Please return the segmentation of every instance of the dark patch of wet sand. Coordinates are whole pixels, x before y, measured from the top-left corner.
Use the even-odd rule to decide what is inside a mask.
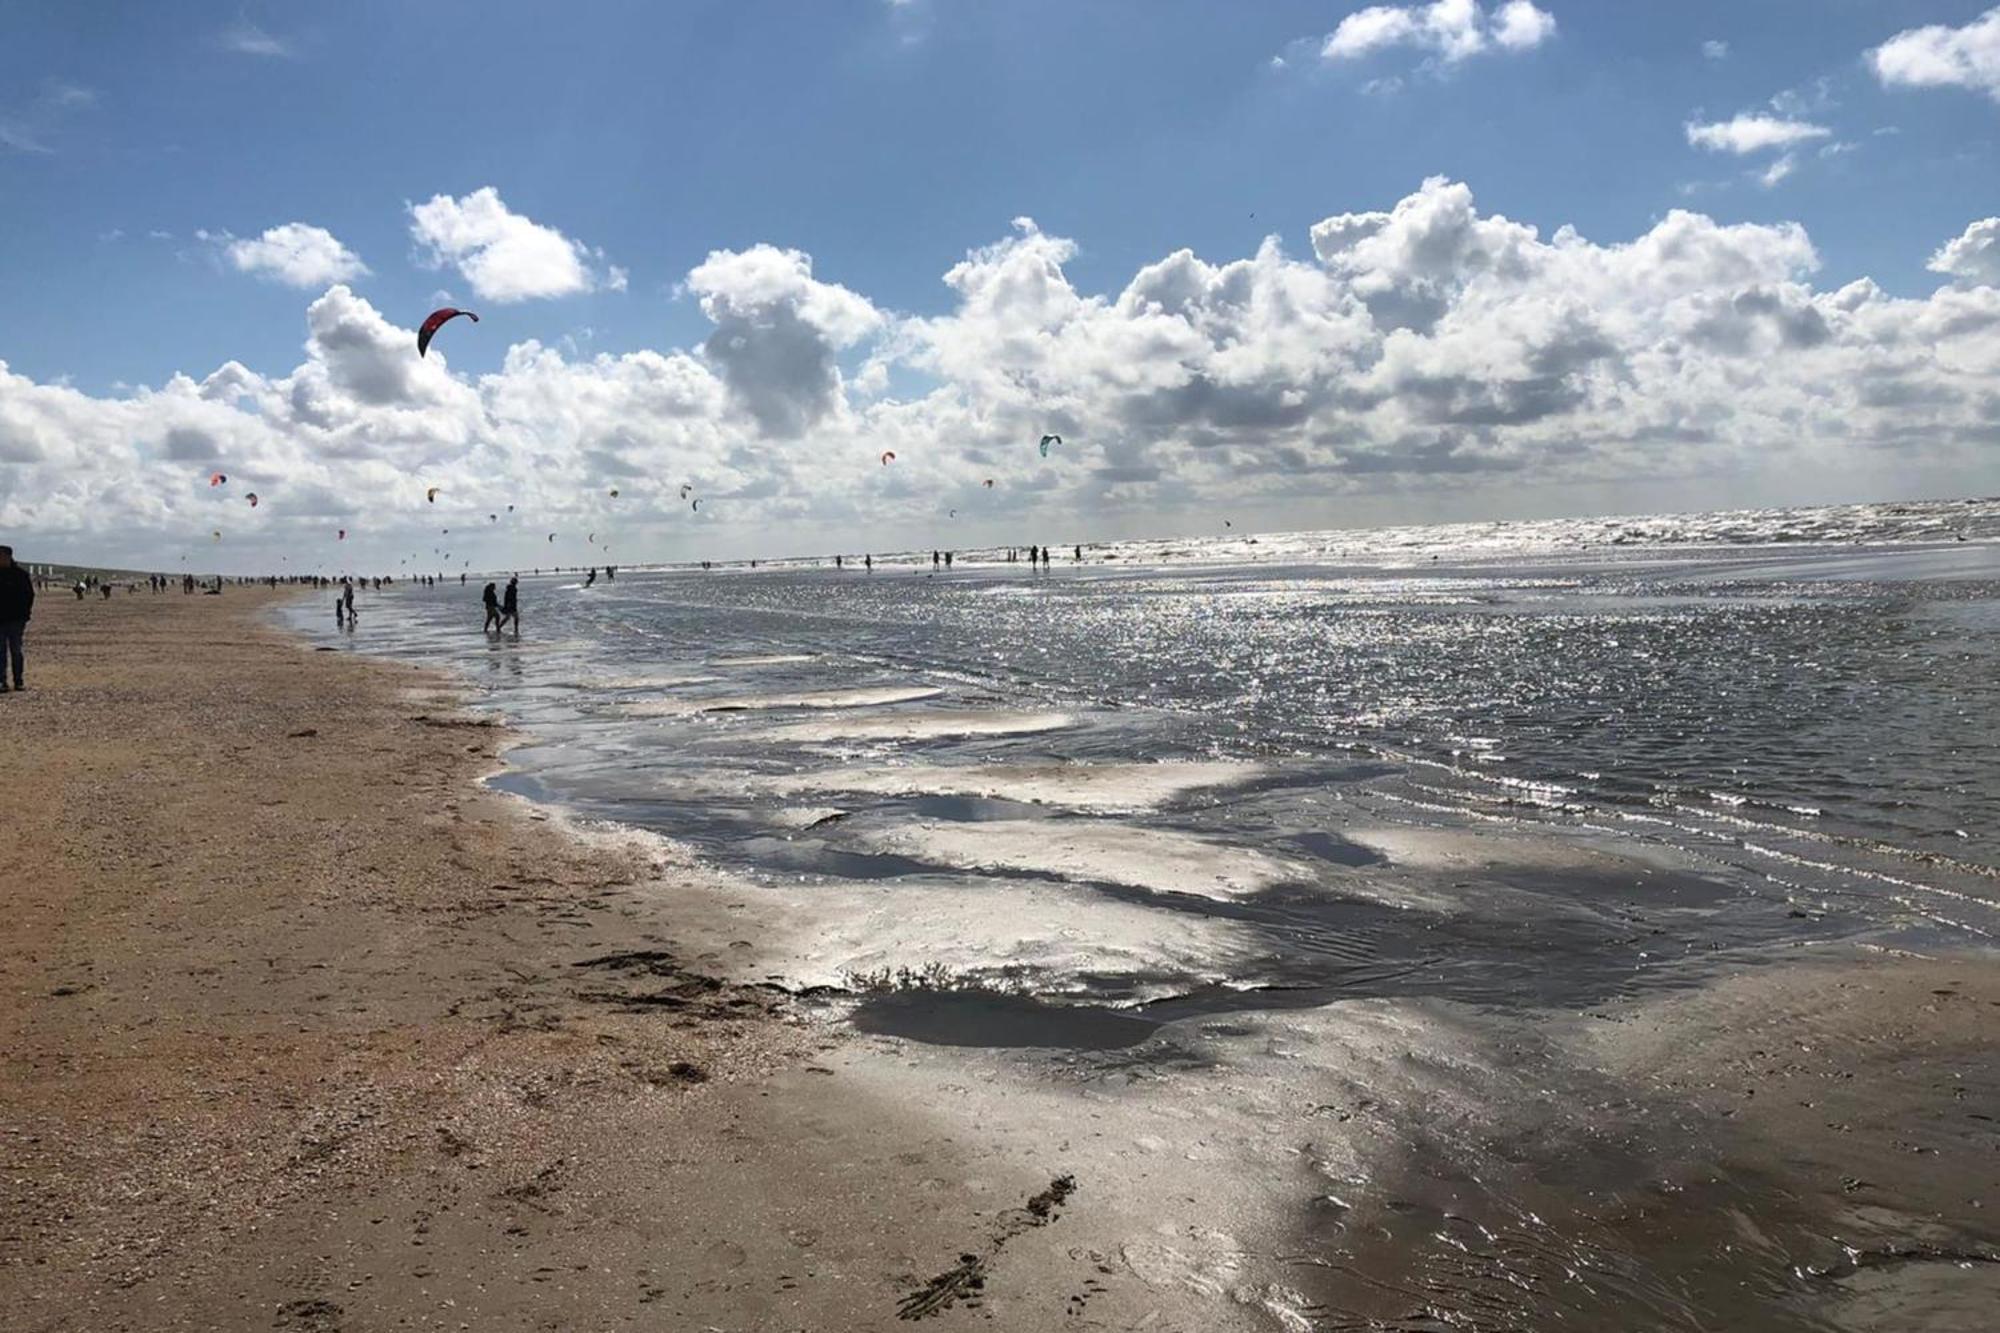
[[[1842,952],[1815,961],[1743,970],[1698,989],[1609,1003],[1573,1018],[1451,1014],[1485,1056],[1467,1061],[1411,1049],[1410,1062],[1433,1062],[1450,1094],[1419,1100],[1383,1076],[1325,1106],[1345,1145],[1319,1163],[1317,1194],[1301,1219],[1302,1284],[1319,1303],[1327,1329],[1547,1328],[1965,1331],[1989,1328],[2000,1294],[2000,973],[1991,957],[1927,958]],[[1355,1171],[1352,1143],[1372,1165]]]

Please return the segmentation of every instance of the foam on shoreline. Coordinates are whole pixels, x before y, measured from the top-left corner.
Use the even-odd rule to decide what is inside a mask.
[[[935,709],[889,716],[853,716],[776,726],[760,734],[760,738],[784,742],[803,743],[849,740],[921,740],[964,737],[1028,735],[1064,729],[1075,725],[1076,719],[1068,713],[1001,710],[957,710]]]
[[[1075,881],[1112,883],[1159,893],[1175,893],[1224,900],[1247,896],[1285,883],[1311,883],[1314,871],[1300,863],[1249,848],[1218,843],[1186,833],[1105,822],[1029,820],[1002,820],[977,823],[921,822],[869,833],[866,841],[879,850],[960,869],[1027,871]]]
[[[800,709],[830,710],[887,706],[936,698],[945,692],[940,688],[907,686],[814,691],[758,696],[740,696],[636,702],[626,705],[627,713],[634,716],[682,716],[707,713]]]
[[[760,787],[774,794],[862,793],[889,796],[935,794],[983,797],[1109,813],[1149,810],[1194,791],[1236,786],[1257,780],[1269,770],[1264,765],[1240,761],[1218,762],[1183,761],[1158,763],[913,764],[829,769],[791,774],[761,780]]]

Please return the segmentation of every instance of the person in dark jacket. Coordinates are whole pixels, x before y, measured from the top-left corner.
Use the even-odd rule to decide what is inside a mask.
[[[33,581],[25,569],[14,562],[12,548],[0,545],[0,692],[8,692],[5,670],[11,664],[12,690],[24,690],[24,659],[23,640],[35,597]]]

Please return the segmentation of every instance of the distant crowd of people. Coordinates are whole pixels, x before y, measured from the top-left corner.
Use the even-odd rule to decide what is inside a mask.
[[[183,595],[221,595],[225,584],[309,587],[318,590],[335,589],[336,627],[351,631],[359,624],[354,591],[393,588],[399,580],[393,576],[268,575],[261,577],[241,577],[148,574],[141,580],[114,580],[95,574],[84,574],[71,587],[79,602],[95,593],[108,601],[120,585],[132,596],[143,586],[154,595],[170,592],[177,583]],[[11,548],[0,546],[0,692],[24,688],[24,638],[37,588],[47,588],[53,580],[49,574],[34,575],[13,560]],[[498,582],[485,583],[481,597],[484,613],[484,634],[520,633],[519,575],[512,575],[502,590]],[[1047,569],[1052,559],[1050,547],[1031,545],[1025,548],[1007,548],[1004,559],[1011,565],[1024,558],[1032,568]],[[601,577],[607,582],[616,580],[617,566],[588,567],[583,587],[594,587]],[[935,573],[954,568],[955,550],[932,550],[931,567]],[[407,575],[402,581],[409,586],[435,588],[441,580],[438,575]],[[876,565],[871,552],[861,556],[862,567],[872,574]],[[847,556],[838,553],[832,558],[836,569],[846,569]],[[1081,563],[1084,553],[1080,544],[1073,547],[1072,559]],[[715,563],[703,560],[699,568],[713,570]],[[468,582],[463,572],[457,578],[462,587]],[[556,573],[575,571],[558,565]],[[753,570],[761,561],[748,561]],[[13,684],[7,685],[10,668]]]

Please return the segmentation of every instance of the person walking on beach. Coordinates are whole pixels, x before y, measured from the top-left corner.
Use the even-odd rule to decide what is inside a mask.
[[[484,588],[482,596],[485,612],[485,621],[482,628],[483,632],[499,632],[502,626],[502,616],[496,584],[490,581]]]
[[[502,628],[511,621],[516,636],[518,637],[520,628],[518,605],[518,575],[511,576],[504,592],[501,622]]]
[[[0,649],[4,649],[4,659],[0,659],[0,692],[8,692],[5,671],[11,665],[13,691],[24,690],[24,635],[35,597],[34,585],[25,568],[15,563],[11,546],[0,546]]]

